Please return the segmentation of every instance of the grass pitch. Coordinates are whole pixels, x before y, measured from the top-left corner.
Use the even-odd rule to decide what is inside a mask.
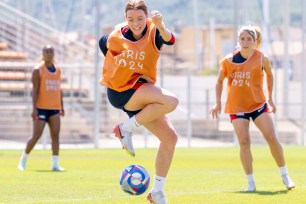
[[[29,157],[26,171],[20,172],[17,167],[21,151],[9,150],[0,152],[0,203],[17,204],[61,203],[134,204],[147,203],[146,198],[147,192],[139,196],[132,196],[123,192],[118,184],[121,172],[125,167],[131,164],[140,164],[148,170],[151,176],[151,181],[154,175],[154,160],[157,149],[136,149],[136,157],[132,158],[119,149],[105,149],[97,150],[90,149],[86,150],[61,150],[61,165],[66,168],[66,172],[50,172],[51,158],[51,150],[34,150]],[[239,158],[239,147],[207,148],[177,148],[175,155],[167,180],[165,191],[170,204],[253,204],[267,203],[272,204],[306,204],[306,148],[289,146],[284,148],[286,160],[290,175],[298,187],[288,192],[281,181],[279,171],[274,162],[267,146],[252,147],[254,163],[254,173],[257,184],[257,191],[253,193],[246,193],[241,191],[246,187],[246,181]],[[149,189],[153,186],[151,182]]]

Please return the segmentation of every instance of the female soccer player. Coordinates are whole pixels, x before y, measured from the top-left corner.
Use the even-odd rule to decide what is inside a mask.
[[[213,118],[216,118],[221,109],[221,102],[222,86],[224,78],[228,78],[227,95],[227,99],[225,109],[225,113],[230,114],[230,118],[239,141],[240,149],[240,157],[248,182],[248,186],[246,191],[256,191],[256,186],[253,174],[252,157],[250,146],[250,140],[249,127],[250,119],[252,119],[257,127],[261,132],[269,145],[271,153],[280,171],[282,177],[282,181],[289,190],[295,187],[295,183],[290,178],[285,163],[282,147],[276,136],[273,122],[269,112],[275,113],[276,109],[272,99],[273,79],[270,62],[268,58],[257,49],[261,43],[262,35],[260,29],[254,26],[244,26],[239,29],[238,38],[240,49],[226,56],[221,62],[221,66],[216,85],[216,103],[210,110]],[[266,75],[266,80],[268,91],[267,99],[264,94],[263,87],[264,72]]]
[[[54,171],[65,171],[59,164],[59,144],[60,122],[60,115],[64,117],[64,112],[61,89],[60,85],[61,81],[61,69],[55,64],[54,59],[54,48],[49,45],[45,45],[42,50],[42,59],[40,63],[33,69],[32,76],[32,82],[33,86],[32,93],[32,98],[33,110],[31,116],[33,119],[33,133],[31,138],[27,142],[26,147],[20,159],[18,167],[19,170],[24,171],[25,169],[28,156],[36,144],[38,140],[41,136],[46,123],[48,123],[52,142],[52,165],[51,169]]]
[[[177,135],[169,119],[166,114],[172,112],[178,106],[178,99],[170,92],[155,85],[156,77],[157,63],[163,44],[172,45],[175,41],[173,34],[166,28],[162,18],[161,12],[156,10],[151,12],[151,20],[148,16],[147,6],[143,0],[130,0],[126,3],[125,10],[125,22],[116,26],[115,30],[109,35],[105,35],[100,39],[99,44],[101,50],[105,56],[101,85],[106,86],[108,98],[110,102],[113,106],[126,112],[130,118],[124,122],[114,127],[115,134],[121,142],[123,147],[130,155],[135,156],[132,140],[132,134],[134,129],[142,125],[150,131],[160,140],[160,144],[156,158],[155,165],[156,173],[153,187],[147,198],[151,202],[159,204],[167,203],[167,200],[163,192],[167,174],[171,164],[177,140]]]

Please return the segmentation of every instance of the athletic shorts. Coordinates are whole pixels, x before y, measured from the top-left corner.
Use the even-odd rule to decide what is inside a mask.
[[[41,109],[37,108],[38,112],[38,120],[42,120],[48,122],[48,119],[52,116],[60,113],[60,110],[55,110]]]
[[[118,92],[112,89],[108,88],[107,89],[107,95],[110,103],[116,108],[121,109],[128,114],[129,117],[132,117],[142,110],[130,111],[125,109],[124,107],[128,102],[135,92],[139,87],[148,82],[145,80],[140,78],[132,88],[122,92]]]
[[[268,103],[264,103],[264,105],[260,108],[252,112],[248,113],[244,113],[230,114],[230,117],[231,121],[232,121],[238,118],[242,118],[245,119],[250,120],[251,117],[253,121],[260,115],[265,112],[269,112],[269,110],[267,104]]]

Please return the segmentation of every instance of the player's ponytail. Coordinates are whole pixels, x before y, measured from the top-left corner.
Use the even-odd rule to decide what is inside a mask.
[[[260,46],[262,42],[262,34],[261,30],[258,26],[254,26],[254,27],[256,34],[257,38],[256,36],[256,42],[255,40],[256,43],[255,48],[261,47]]]

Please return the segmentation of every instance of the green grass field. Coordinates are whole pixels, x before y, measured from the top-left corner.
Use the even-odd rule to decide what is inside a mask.
[[[66,172],[50,172],[51,159],[50,150],[34,150],[29,157],[26,171],[22,172],[17,170],[17,165],[21,151],[10,150],[0,151],[0,203],[18,203],[22,204],[33,203],[75,203],[136,204],[146,203],[146,193],[140,196],[132,196],[123,192],[119,185],[119,179],[122,169],[131,164],[139,164],[145,167],[150,173],[152,179],[154,175],[154,160],[157,149],[136,149],[136,157],[132,158],[119,149],[109,149],[97,150],[90,149],[86,150],[61,150],[61,165],[66,168]],[[301,204],[306,203],[306,147],[284,147],[288,167],[292,178],[296,183],[297,187],[291,191],[287,191],[281,181],[278,169],[271,156],[267,146],[257,146],[252,148],[254,161],[254,171],[257,184],[257,192],[251,193],[245,193],[241,191],[246,187],[246,182],[239,158],[239,147],[205,148],[178,148],[167,180],[165,191],[170,204],[243,204],[259,203],[276,204],[283,204],[288,203]],[[153,183],[151,182],[149,190]]]

